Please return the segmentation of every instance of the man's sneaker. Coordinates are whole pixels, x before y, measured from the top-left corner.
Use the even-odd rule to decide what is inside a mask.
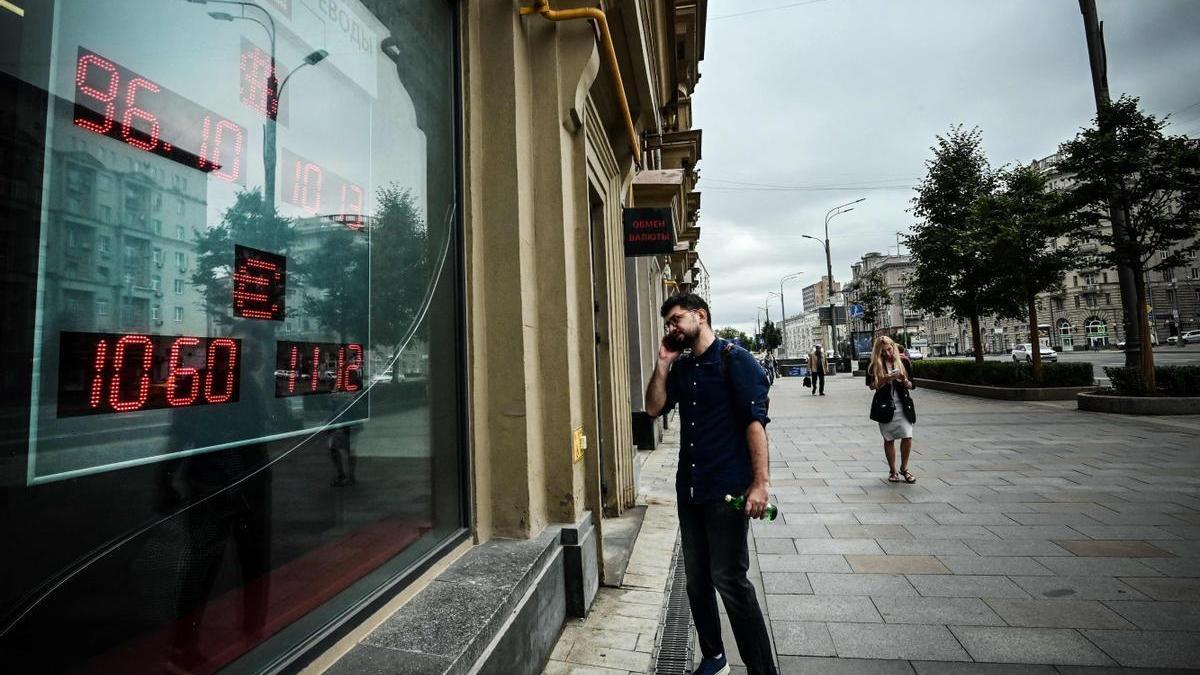
[[[715,658],[704,658],[692,675],[728,675],[730,672],[726,657],[723,655]]]

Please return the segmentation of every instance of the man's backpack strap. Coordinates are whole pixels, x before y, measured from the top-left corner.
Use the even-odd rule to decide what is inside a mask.
[[[727,342],[723,347],[721,351],[721,362],[722,377],[726,384],[729,391],[730,400],[733,405],[737,406],[737,398],[732,379],[729,374],[730,366],[729,366],[731,355],[736,346],[731,342]],[[769,411],[770,400],[768,396],[764,403]]]

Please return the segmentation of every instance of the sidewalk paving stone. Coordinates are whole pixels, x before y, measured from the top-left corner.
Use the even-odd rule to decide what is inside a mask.
[[[855,573],[925,574],[942,574],[950,572],[936,557],[924,555],[847,555],[845,557]]]
[[[1135,626],[1098,601],[1060,600],[987,599],[986,603],[1010,626],[1058,628],[1131,629]]]
[[[975,598],[952,598],[894,597],[873,597],[872,600],[886,623],[913,624],[995,625],[1002,626],[1006,623],[982,600]]]
[[[982,556],[1071,556],[1071,552],[1049,540],[1029,539],[1025,540],[975,541],[963,542],[975,553]]]
[[[1182,602],[1135,601],[1106,601],[1107,606],[1142,629],[1147,630],[1172,631],[1200,631],[1200,603]]]
[[[1117,631],[1111,630],[1084,630],[1083,635],[1106,652],[1122,666],[1158,668],[1182,668],[1193,669],[1200,668],[1200,632]]]
[[[882,596],[916,596],[917,592],[904,576],[887,574],[867,574],[863,573],[847,574],[809,573],[808,576],[815,595],[859,595]]]
[[[1002,576],[934,575],[912,575],[907,578],[922,596],[929,597],[1015,598],[1028,598],[1029,594],[1023,590],[1006,577]]]
[[[1034,666],[1027,664],[1016,665],[1010,664],[966,663],[944,662],[919,662],[912,663],[917,675],[1057,675],[1060,671],[1052,666]]]
[[[1125,578],[1121,580],[1156,600],[1171,601],[1200,601],[1200,579],[1144,578]]]
[[[1134,557],[1138,558],[1155,557],[1171,557],[1173,554],[1145,541],[1129,540],[1062,540],[1054,542],[1077,556],[1086,557]]]
[[[1149,598],[1118,579],[1109,577],[1057,576],[1012,576],[1011,580],[1035,598],[1067,599],[1072,600],[1144,600]]]
[[[767,593],[767,606],[771,620],[795,621],[842,622],[859,622],[882,623],[882,619],[869,597],[861,596],[772,595]]]
[[[778,655],[819,656],[838,656],[826,622],[771,621],[771,628]]]
[[[1136,576],[1159,576],[1161,573],[1138,560],[1130,558],[1116,557],[1037,557],[1036,560],[1043,566],[1062,576],[1109,576],[1113,577]]]
[[[1058,664],[1081,665],[1108,665],[1116,663],[1077,631],[1068,629],[1025,628],[1019,627],[951,626],[950,629],[975,661],[999,663]]]
[[[972,575],[1051,575],[1055,573],[1040,564],[1034,559],[1027,557],[962,555],[958,556],[938,556],[938,560],[953,574]]]
[[[810,657],[800,657],[780,655],[778,665],[781,674],[792,675],[913,675],[915,671],[907,660],[880,660]]]
[[[942,625],[921,625],[899,624],[873,625],[849,623],[830,623],[828,628],[839,657],[858,658],[886,658],[893,657],[910,660],[967,661],[972,660],[948,629]]]

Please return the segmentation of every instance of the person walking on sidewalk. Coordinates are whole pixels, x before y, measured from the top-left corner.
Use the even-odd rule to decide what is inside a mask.
[[[866,379],[867,385],[876,392],[871,407],[871,419],[878,422],[883,441],[885,456],[889,466],[888,482],[898,482],[902,479],[908,483],[915,483],[916,479],[908,470],[912,444],[913,426],[916,421],[915,407],[909,392],[914,387],[911,363],[896,344],[888,336],[881,336],[875,341]],[[901,440],[901,460],[899,472],[896,467],[895,440]]]
[[[680,406],[680,455],[676,481],[682,548],[687,576],[687,593],[704,660],[692,675],[724,675],[730,672],[722,641],[716,594],[722,597],[739,651],[750,675],[778,675],[766,624],[753,586],[748,579],[749,557],[747,541],[749,518],[762,518],[768,502],[767,377],[750,352],[714,335],[708,304],[696,294],[678,294],[666,299],[661,309],[667,335],[660,342],[657,364],[646,391],[646,412],[656,417]],[[744,511],[739,512],[723,502],[725,494],[747,496]]]
[[[819,383],[819,395],[824,396],[825,375],[829,370],[829,363],[826,355],[823,351],[820,345],[816,345],[813,351],[809,356],[808,361],[809,371],[811,375],[812,393],[814,396],[818,394],[818,381]]]

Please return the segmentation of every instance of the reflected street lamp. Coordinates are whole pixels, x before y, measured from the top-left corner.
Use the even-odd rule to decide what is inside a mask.
[[[256,3],[240,0],[187,0],[191,3],[203,5],[212,4],[236,5],[243,8],[241,15],[235,15],[225,12],[209,12],[208,15],[215,20],[230,22],[237,20],[251,21],[262,26],[268,35],[270,47],[270,63],[267,81],[267,94],[266,117],[264,124],[264,202],[266,214],[269,218],[274,216],[277,153],[276,149],[278,105],[282,95],[284,86],[297,71],[306,66],[315,65],[329,56],[328,52],[323,49],[314,50],[304,58],[302,63],[289,73],[282,83],[277,81],[276,48],[276,27],[273,17],[267,9]],[[268,23],[244,14],[246,7],[257,8],[266,18]]]

